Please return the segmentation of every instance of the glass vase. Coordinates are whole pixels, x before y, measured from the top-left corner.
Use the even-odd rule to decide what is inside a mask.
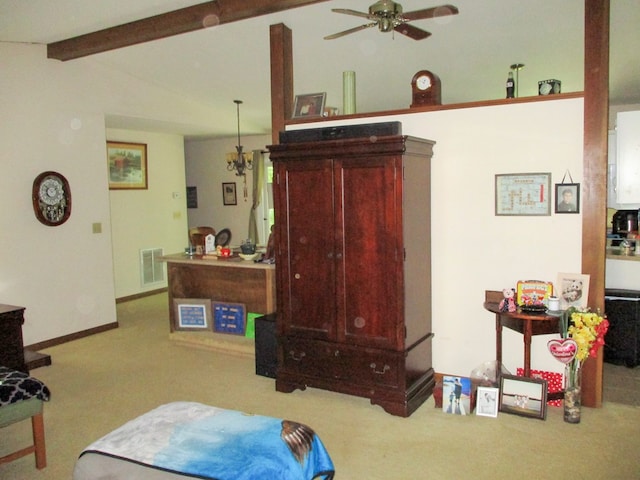
[[[580,423],[581,417],[581,391],[582,375],[581,362],[574,360],[565,366],[564,381],[564,421],[575,424]]]

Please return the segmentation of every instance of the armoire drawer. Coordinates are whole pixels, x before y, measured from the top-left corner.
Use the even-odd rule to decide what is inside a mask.
[[[286,338],[281,341],[283,363],[282,368],[290,373],[313,376],[344,381],[362,385],[384,385],[397,386],[403,370],[404,352],[396,352],[374,349],[366,349],[328,342],[311,340]]]

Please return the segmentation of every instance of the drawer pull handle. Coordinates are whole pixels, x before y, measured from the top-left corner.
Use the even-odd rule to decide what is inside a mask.
[[[306,356],[305,352],[302,352],[298,355],[296,355],[295,351],[291,350],[289,353],[290,358],[294,360],[299,362],[300,361]]]
[[[371,363],[370,366],[374,373],[379,375],[383,375],[388,371],[390,370],[390,366],[386,364],[384,366],[382,369],[383,370],[378,370],[376,364],[377,363]]]

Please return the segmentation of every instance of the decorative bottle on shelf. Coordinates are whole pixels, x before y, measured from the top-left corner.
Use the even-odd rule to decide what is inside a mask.
[[[508,72],[508,78],[506,84],[506,98],[514,98],[515,87],[515,83],[512,72]]]

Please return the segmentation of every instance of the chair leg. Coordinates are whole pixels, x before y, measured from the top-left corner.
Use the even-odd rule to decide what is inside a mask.
[[[43,413],[41,412],[31,417],[33,437],[35,450],[35,460],[37,469],[42,469],[46,467],[46,454],[45,437]]]

